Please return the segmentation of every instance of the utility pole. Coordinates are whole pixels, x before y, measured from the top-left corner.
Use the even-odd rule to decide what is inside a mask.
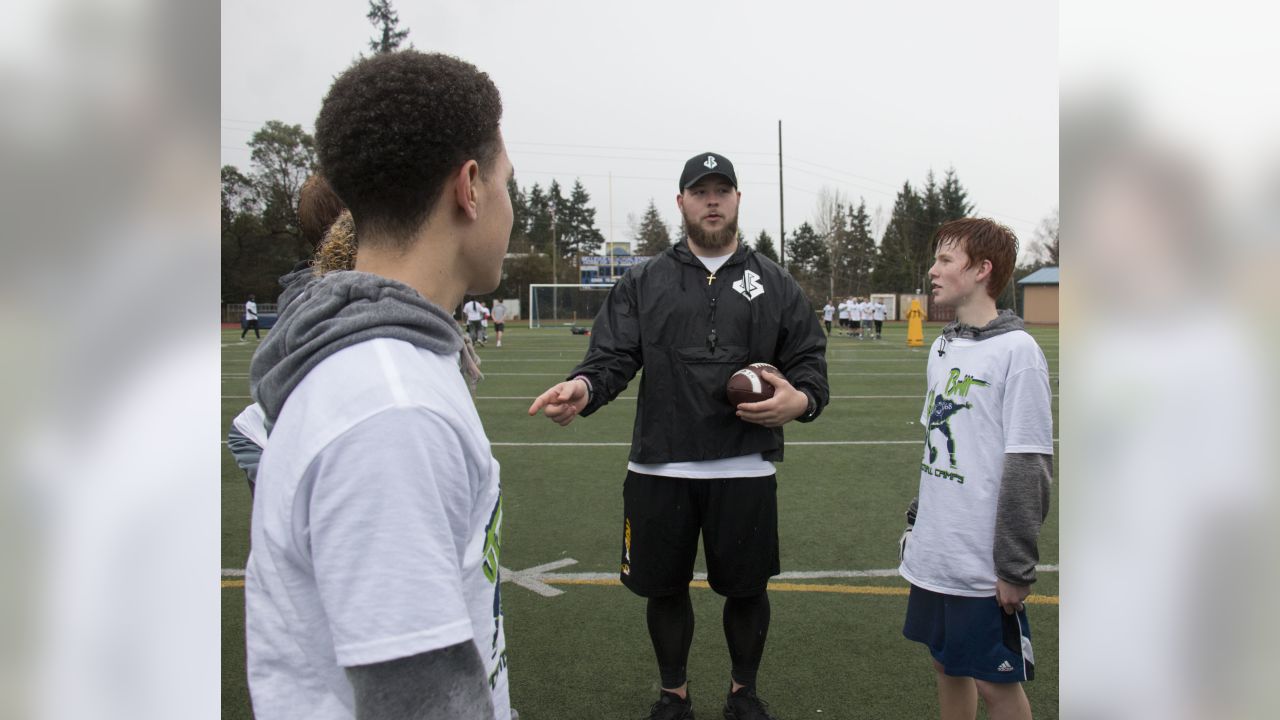
[[[780,263],[785,269],[785,224],[784,217],[783,184],[782,147],[782,124],[779,118],[778,125],[778,158],[779,180],[780,222],[779,242],[780,246]]]
[[[610,282],[616,282],[617,275],[614,257],[613,238],[613,203],[612,180],[612,175],[610,170],[609,175],[609,232],[608,241],[606,244],[606,250],[610,260]]]
[[[554,286],[558,284],[557,261],[558,251],[556,237],[556,213],[555,206],[551,204],[550,208],[552,251],[553,281],[553,313],[552,317],[553,323],[558,317],[558,287]]]
[[[557,264],[557,257],[558,253],[556,235],[556,214],[555,207],[551,205],[550,209],[551,229],[552,249],[553,283],[558,285]]]

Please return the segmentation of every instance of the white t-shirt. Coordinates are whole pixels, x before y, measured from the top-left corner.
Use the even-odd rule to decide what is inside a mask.
[[[505,303],[495,303],[492,313],[492,316],[495,323],[499,324],[504,323],[507,313],[507,309]]]
[[[873,306],[873,319],[879,321],[884,321],[886,318],[886,308],[884,304],[876,301]]]
[[[850,303],[846,302],[839,303],[839,308],[838,310],[840,319],[850,319]]]
[[[258,320],[258,310],[256,302],[252,300],[250,300],[245,303],[245,316],[246,320]]]
[[[249,687],[258,719],[349,720],[354,717],[352,690],[343,668],[403,658],[469,641],[474,642],[485,665],[498,720],[509,720],[508,676],[499,579],[502,515],[499,469],[455,357],[438,355],[398,340],[376,339],[343,349],[316,365],[291,394],[274,426],[259,469],[252,519],[252,548],[246,572],[246,623]]]
[[[935,340],[928,356],[926,401],[920,418],[928,437],[922,459],[918,515],[900,567],[901,576],[917,586],[940,593],[975,597],[995,595],[996,578],[993,555],[996,513],[1005,453],[1053,454],[1050,386],[1046,359],[1032,337],[1024,331],[1015,331],[978,341],[966,339]]]
[[[829,322],[832,320],[835,310],[834,306],[828,303],[822,308],[823,315],[823,319],[825,322]]]
[[[465,303],[463,309],[468,322],[474,322],[479,321],[483,318],[484,310],[483,305],[479,302],[474,300]]]
[[[862,320],[869,320],[873,319],[873,305],[869,302],[865,302],[858,305]]]

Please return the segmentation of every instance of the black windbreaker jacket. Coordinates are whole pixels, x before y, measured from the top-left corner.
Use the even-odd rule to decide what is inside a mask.
[[[742,243],[708,283],[709,273],[683,242],[625,274],[610,292],[594,322],[588,354],[569,376],[585,375],[592,385],[592,397],[581,414],[587,416],[618,396],[643,366],[629,460],[645,464],[719,459],[760,452],[766,460],[781,461],[783,456],[783,429],[767,428],[738,418],[726,395],[726,385],[732,373],[752,362],[769,362],[779,368],[791,384],[814,398],[815,410],[800,421],[815,419],[830,399],[825,356],[826,339],[817,317],[797,283],[780,266]]]

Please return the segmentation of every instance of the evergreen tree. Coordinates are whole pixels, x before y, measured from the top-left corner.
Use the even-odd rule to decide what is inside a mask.
[[[400,49],[401,44],[409,34],[409,28],[398,29],[399,21],[398,14],[391,5],[390,0],[369,0],[369,10],[366,17],[378,32],[369,42],[370,50],[378,54],[392,52]],[[408,49],[413,49],[411,42]]]
[[[652,197],[634,233],[634,239],[637,245],[636,254],[643,256],[655,256],[669,248],[672,244],[670,233],[666,224],[662,219]]]
[[[927,238],[922,244],[920,240],[928,226],[923,220],[923,201],[907,181],[896,196],[890,219],[880,243],[880,255],[874,271],[874,285],[879,291],[912,293],[927,286],[923,279],[931,263],[931,254],[926,257],[924,249],[927,244]]]
[[[829,249],[827,243],[807,221],[796,229],[788,245],[787,268],[800,285],[811,302],[825,297],[828,291],[829,279]]]
[[[513,221],[509,245],[509,252],[515,254],[523,254],[528,253],[530,248],[529,235],[531,216],[525,193],[521,189],[513,177],[508,181],[508,191],[511,201],[513,212]]]
[[[551,226],[550,201],[543,189],[536,182],[527,194],[528,222],[527,237],[529,241],[529,252],[534,253],[549,254],[551,250]]]
[[[596,211],[590,204],[590,197],[580,180],[575,180],[570,196],[557,205],[557,242],[561,258],[567,258],[576,268],[576,258],[580,256],[598,254],[604,241],[602,233],[596,228],[595,221]],[[553,191],[558,193],[558,185],[553,184]]]
[[[754,248],[757,252],[775,262],[779,262],[778,255],[771,237],[765,230],[761,230],[760,234],[756,237]]]
[[[832,282],[828,295],[833,297],[862,296],[870,293],[870,273],[876,259],[876,244],[870,230],[870,219],[867,214],[867,201],[859,200],[858,208],[841,208],[840,225],[837,229],[832,247]]]
[[[942,210],[943,222],[968,217],[972,214],[974,207],[968,200],[967,192],[958,180],[956,172],[953,166],[947,170],[940,191]]]
[[[945,210],[940,188],[937,183],[931,168],[926,175],[926,180],[921,196],[923,225],[921,234],[925,239],[926,243],[930,242],[936,230],[948,219],[945,215]]]
[[[865,201],[860,198],[859,206],[849,212],[845,255],[843,259],[843,275],[847,280],[847,285],[839,291],[839,296],[868,296],[874,289],[871,284],[871,276],[876,263],[877,250],[871,228],[871,219],[867,212]]]

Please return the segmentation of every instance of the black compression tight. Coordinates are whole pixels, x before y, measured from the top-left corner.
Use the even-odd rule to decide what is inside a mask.
[[[686,667],[694,629],[694,614],[687,586],[680,594],[649,598],[647,604],[647,624],[660,670],[662,687],[676,690],[687,682]]]
[[[732,664],[732,678],[739,684],[754,687],[766,640],[771,614],[767,590],[757,595],[748,597],[732,597],[726,599],[723,614],[723,624]]]
[[[687,682],[687,662],[694,629],[694,614],[688,588],[675,595],[649,598],[647,604],[647,624],[660,670],[662,687],[670,689],[679,688]],[[771,613],[767,591],[754,596],[726,598],[723,612],[723,627],[731,658],[733,679],[740,684],[754,687],[767,636]]]

